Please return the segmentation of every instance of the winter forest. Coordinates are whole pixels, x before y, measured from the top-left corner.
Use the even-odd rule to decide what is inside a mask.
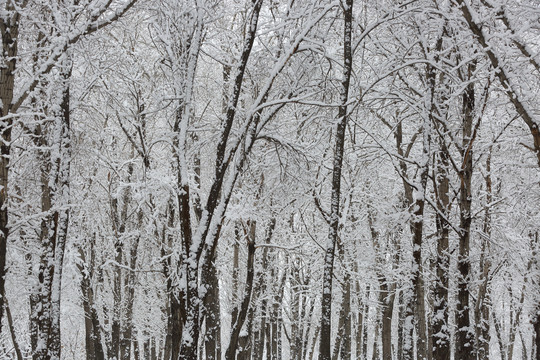
[[[0,359],[65,360],[235,360],[435,360],[540,360],[540,1],[531,0],[0,0],[1,63],[0,67]]]

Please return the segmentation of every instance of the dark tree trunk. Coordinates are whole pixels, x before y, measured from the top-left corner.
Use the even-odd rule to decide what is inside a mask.
[[[246,287],[244,291],[244,297],[236,316],[232,322],[231,334],[229,344],[225,356],[226,360],[235,360],[240,332],[246,319],[250,303],[253,285],[254,271],[254,266],[255,244],[254,233],[248,236],[248,257],[247,264]]]
[[[491,260],[490,262],[491,222],[491,211],[490,207],[493,200],[491,172],[491,164],[492,148],[490,147],[486,162],[486,174],[485,178],[486,192],[485,208],[483,229],[484,237],[482,244],[481,258],[480,261],[481,282],[479,286],[475,310],[476,335],[477,343],[477,356],[478,360],[489,360],[490,329],[491,297],[490,280]]]
[[[86,356],[87,360],[104,360],[105,358],[104,351],[101,342],[101,335],[100,324],[94,302],[94,295],[91,281],[91,277],[94,271],[94,257],[93,238],[90,242],[88,259],[85,255],[82,249],[79,248],[82,264],[78,266],[82,277],[80,285],[81,289],[85,323],[85,332]]]
[[[367,309],[367,301],[366,299],[369,298],[369,284],[366,289],[366,294],[364,300],[358,295],[357,323],[356,328],[356,358],[361,360],[365,360],[366,353],[364,345],[365,343],[364,329],[366,325],[364,320]],[[360,286],[358,280],[356,283],[356,292],[360,295]],[[357,266],[355,266],[356,270],[357,273]]]
[[[161,247],[162,267],[164,276],[166,280],[166,294],[167,298],[166,303],[167,331],[163,352],[163,360],[173,360],[178,359],[180,351],[180,346],[183,324],[185,320],[183,311],[184,307],[182,303],[183,297],[172,278],[173,268],[173,260],[167,249],[171,249],[174,240],[172,235],[168,234],[165,228],[163,231],[163,235]],[[171,200],[168,205],[167,216],[168,216],[167,225],[168,228],[173,228],[175,219],[175,211]]]
[[[472,181],[473,159],[472,142],[473,144],[472,131],[473,120],[475,105],[475,96],[474,83],[469,83],[463,94],[463,103],[462,112],[463,116],[462,135],[462,162],[460,172],[460,195],[459,199],[460,219],[459,249],[458,262],[458,289],[456,313],[456,323],[457,327],[456,338],[456,358],[464,360],[473,360],[474,356],[474,333],[471,328],[470,313],[471,307],[469,295],[470,269],[470,261],[469,257],[470,245],[470,233],[472,218],[471,210],[472,200],[471,185]],[[470,64],[468,68],[468,73],[466,78],[470,79],[475,68],[475,64]]]
[[[59,360],[61,355],[60,314],[60,306],[64,253],[66,243],[69,220],[69,197],[71,148],[70,139],[70,105],[69,82],[71,75],[71,64],[67,56],[60,71],[62,86],[61,102],[52,127],[53,131],[53,142],[48,144],[48,148],[41,151],[43,164],[41,170],[41,190],[42,210],[49,211],[50,215],[42,220],[40,237],[42,241],[41,248],[41,260],[38,278],[40,286],[36,317],[37,333],[37,348],[33,358],[41,360]],[[54,158],[51,154],[50,148],[56,149],[58,155]],[[43,138],[39,141],[48,141]]]
[[[352,71],[352,16],[353,0],[347,0],[343,3],[344,17],[344,31],[343,35],[344,57],[344,65],[341,94],[341,103],[338,110],[338,123],[335,138],[336,139],[332,174],[332,186],[330,219],[330,226],[324,261],[324,271],[322,283],[321,317],[319,351],[319,360],[331,360],[331,327],[333,272],[336,243],[338,238],[341,188],[341,178],[345,138],[345,133],[347,125],[347,106],[350,80]]]
[[[2,37],[2,64],[0,67],[0,118],[7,118],[0,123],[0,134],[1,138],[0,151],[0,333],[2,332],[5,286],[7,245],[7,241],[9,233],[8,220],[8,210],[7,206],[8,192],[9,161],[11,149],[11,134],[13,122],[13,118],[7,116],[12,112],[12,106],[14,91],[16,61],[18,53],[18,41],[20,13],[14,9],[15,3],[12,1],[6,1],[2,11],[6,14],[11,14],[0,17],[0,34]]]
[[[221,334],[220,317],[219,284],[217,276],[217,270],[215,265],[216,253],[204,268],[203,280],[207,288],[207,292],[204,298],[205,321],[206,325],[205,336],[205,351],[207,360],[221,360]]]
[[[534,333],[534,342],[533,346],[535,349],[535,358],[536,360],[540,360],[540,305],[538,305],[535,310],[535,313],[532,321]]]
[[[432,333],[433,355],[434,360],[450,360],[450,338],[448,318],[448,292],[449,252],[449,226],[447,222],[449,211],[449,181],[447,171],[449,165],[447,149],[440,149],[437,155],[436,191],[437,199],[436,225],[438,240],[437,244],[436,271],[436,277],[433,298],[433,308],[432,325],[433,329]]]

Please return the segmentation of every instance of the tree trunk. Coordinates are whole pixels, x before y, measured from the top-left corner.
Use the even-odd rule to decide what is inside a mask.
[[[533,347],[535,348],[534,353],[535,351],[535,358],[536,360],[540,360],[540,305],[536,307],[533,317],[532,321],[534,334],[534,340]]]
[[[338,237],[339,225],[341,185],[341,177],[343,158],[345,139],[345,132],[347,125],[347,106],[350,80],[352,71],[352,14],[353,0],[346,0],[343,5],[344,15],[344,31],[343,35],[344,57],[344,65],[341,94],[341,103],[338,110],[338,121],[335,138],[336,140],[335,145],[332,175],[332,186],[329,234],[325,252],[321,307],[321,323],[320,327],[321,331],[319,347],[319,360],[331,360],[331,315],[333,276],[335,249]]]
[[[101,343],[101,329],[94,301],[94,295],[91,281],[91,277],[94,271],[94,250],[93,246],[95,238],[90,241],[88,259],[85,255],[82,249],[79,249],[82,264],[77,266],[82,276],[80,287],[81,287],[82,298],[85,322],[85,332],[86,356],[87,360],[104,360],[105,358],[103,347]]]
[[[220,314],[220,295],[219,284],[217,276],[217,270],[215,265],[216,257],[215,253],[208,265],[204,267],[203,281],[207,286],[207,292],[204,298],[205,320],[206,325],[205,336],[205,351],[207,360],[221,360],[221,337]]]
[[[382,349],[383,353],[382,360],[393,360],[392,341],[392,325],[393,311],[395,296],[395,290],[392,285],[389,289],[387,285],[385,285],[383,290],[381,293],[383,307],[382,312]]]
[[[364,329],[366,326],[364,319],[367,308],[366,304],[368,300],[362,300],[360,296],[358,295],[358,304],[357,315],[356,338],[356,359],[365,360],[366,353],[364,344],[366,343],[364,333]],[[358,280],[356,283],[356,292],[360,295],[360,286]],[[366,291],[365,299],[369,298],[369,286],[368,284]]]
[[[250,303],[252,291],[254,274],[255,237],[254,226],[253,226],[247,238],[248,242],[248,257],[247,264],[246,287],[244,291],[244,297],[236,317],[232,319],[231,335],[228,347],[225,356],[226,360],[235,360],[238,343],[238,341],[242,327],[246,319]]]
[[[433,298],[432,334],[433,354],[433,359],[438,360],[450,360],[450,341],[448,309],[448,289],[449,283],[448,279],[449,265],[449,224],[446,222],[449,217],[449,179],[447,174],[449,163],[449,155],[441,140],[441,148],[437,154],[437,172],[435,176],[436,180],[435,186],[437,199],[436,225],[438,238],[437,247],[437,255],[435,263],[436,269],[436,277]]]
[[[38,279],[40,284],[37,325],[37,347],[34,358],[41,360],[59,360],[61,355],[60,314],[61,286],[66,241],[69,221],[70,179],[71,146],[70,141],[70,106],[69,81],[71,74],[71,64],[67,56],[60,71],[62,86],[61,103],[53,125],[53,142],[48,146],[58,151],[54,153],[46,149],[42,151],[42,161],[45,163],[41,173],[42,187],[42,208],[52,214],[42,220],[41,230],[42,248],[41,261]]]
[[[12,1],[6,1],[2,12],[7,15],[0,17],[0,34],[2,38],[2,66],[0,66],[0,118],[5,119],[1,121],[0,128],[1,143],[0,146],[0,333],[2,332],[5,286],[7,245],[7,241],[9,234],[7,201],[8,199],[8,187],[9,161],[11,150],[11,135],[13,122],[13,118],[7,116],[12,112],[12,106],[14,91],[15,75],[15,71],[18,52],[18,43],[20,12],[15,10],[15,3]]]
[[[413,302],[414,320],[417,337],[417,359],[422,360],[427,358],[427,344],[428,346],[427,336],[425,295],[422,256],[423,221],[427,179],[429,170],[429,165],[430,129],[429,118],[424,121],[424,127],[423,134],[424,138],[423,151],[423,162],[421,165],[418,185],[418,189],[415,190],[413,212],[413,216],[411,224],[411,229],[413,236],[413,263],[412,282],[414,294]]]
[[[345,292],[343,296],[343,300],[342,309],[345,319],[343,329],[343,337],[341,351],[341,360],[351,360],[351,345],[352,323],[351,298],[351,282],[350,275],[347,271],[344,281],[345,287]]]
[[[172,274],[174,273],[172,257],[169,252],[172,247],[174,239],[172,235],[167,233],[167,228],[171,229],[174,227],[175,213],[174,207],[172,203],[172,199],[170,199],[167,209],[167,227],[163,229],[161,249],[162,265],[162,270],[166,283],[166,307],[167,329],[163,354],[163,360],[173,360],[178,359],[180,351],[180,344],[183,326],[185,319],[183,311],[184,307],[182,301],[183,297],[179,290],[177,285],[173,281]]]
[[[456,315],[456,323],[457,327],[456,340],[456,357],[465,360],[472,360],[474,357],[474,333],[471,328],[470,313],[471,306],[469,295],[470,267],[469,250],[470,252],[470,233],[472,218],[471,211],[472,197],[471,188],[473,164],[473,152],[472,147],[473,143],[472,132],[473,119],[475,106],[475,96],[474,83],[469,83],[466,88],[463,94],[463,103],[462,112],[463,116],[462,139],[462,163],[460,173],[460,180],[461,180],[459,201],[460,217],[459,251],[458,260],[458,289]],[[470,79],[475,68],[475,64],[469,64],[467,79]]]
[[[482,280],[479,286],[475,311],[476,334],[477,344],[477,358],[480,360],[485,360],[489,359],[490,329],[489,317],[491,312],[491,301],[490,278],[491,263],[490,259],[491,227],[491,211],[490,207],[493,200],[491,173],[491,162],[492,148],[490,147],[486,161],[486,174],[485,178],[486,192],[486,200],[483,229],[484,238],[482,242],[482,249],[480,261],[480,269]]]
[[[126,303],[125,318],[122,327],[122,333],[120,343],[120,360],[129,360],[131,357],[131,350],[133,339],[133,306],[135,298],[136,274],[136,270],[139,244],[140,240],[140,236],[137,236],[134,240],[134,242],[131,246],[130,253],[129,266],[131,270],[128,273],[125,278],[124,288],[127,296]],[[138,218],[138,228],[142,228],[143,224],[142,223],[143,215],[142,211],[139,211]]]

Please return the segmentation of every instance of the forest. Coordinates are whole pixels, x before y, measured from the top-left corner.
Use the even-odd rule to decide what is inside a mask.
[[[0,359],[23,360],[283,360],[540,360],[540,4],[539,0],[0,0]]]

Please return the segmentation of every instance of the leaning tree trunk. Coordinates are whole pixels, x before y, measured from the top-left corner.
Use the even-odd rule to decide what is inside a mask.
[[[341,104],[338,110],[338,121],[336,135],[332,176],[332,186],[329,234],[325,252],[322,297],[321,304],[321,317],[319,351],[319,360],[331,360],[331,327],[333,271],[336,244],[338,239],[341,186],[341,178],[346,128],[347,124],[347,106],[350,81],[352,70],[352,16],[353,0],[347,0],[343,3],[344,15],[344,70],[341,93]]]
[[[532,108],[528,107],[522,100],[515,84],[510,76],[511,72],[507,67],[508,65],[496,51],[494,47],[488,41],[489,37],[484,34],[484,30],[477,22],[478,16],[464,0],[456,0],[456,4],[460,9],[469,28],[475,36],[475,38],[481,46],[489,59],[493,69],[496,69],[495,74],[505,91],[507,96],[519,115],[524,121],[528,128],[533,138],[533,142],[532,147],[537,158],[538,165],[540,168],[540,128]],[[529,56],[528,60],[534,64],[536,68],[540,67],[533,57]],[[514,36],[515,42],[518,37]]]

